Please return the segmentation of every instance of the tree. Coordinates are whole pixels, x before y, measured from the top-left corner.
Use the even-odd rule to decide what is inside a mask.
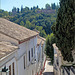
[[[9,16],[12,16],[12,12],[9,12]]]
[[[45,38],[47,37],[45,36],[47,36],[45,31],[43,30],[41,30],[39,35]]]
[[[37,6],[37,10],[39,8],[38,4]]]
[[[26,27],[30,29],[31,28],[31,24],[30,21],[27,20],[25,26]]]
[[[13,7],[12,12],[16,12],[16,7]]]
[[[48,4],[45,5],[45,6],[48,11],[50,9],[50,5]]]
[[[21,13],[23,13],[23,5],[21,5]]]
[[[6,11],[5,11],[2,13],[6,16],[8,16],[10,14]]]
[[[56,6],[54,2],[53,4],[51,4],[52,9],[56,9]]]
[[[13,17],[16,13],[16,7],[13,7],[12,12]]]
[[[19,8],[17,8],[17,13],[19,13]]]
[[[59,6],[57,2],[56,9],[57,13],[58,12]]]
[[[24,22],[22,21],[21,20],[20,25],[24,26]]]
[[[50,57],[51,61],[52,65],[53,64],[54,58],[54,50],[52,44],[56,42],[56,40],[53,33],[51,33],[51,34],[47,36],[46,41],[45,52],[46,50],[46,55]]]
[[[37,28],[38,25],[38,30],[40,31],[40,35],[44,37],[45,37],[49,34],[52,33],[51,29],[50,29],[53,23],[54,21],[55,23],[56,18],[56,14],[54,13],[48,13],[50,14],[44,13],[40,13],[40,12],[42,9],[41,9],[37,6],[30,9],[28,8],[30,7],[25,7],[24,9],[22,5],[21,8],[22,8],[20,12],[19,8],[18,10],[17,8],[16,13],[13,14],[12,12],[9,12],[7,16],[7,13],[6,16],[4,12],[6,12],[4,10],[0,10],[0,17],[2,17],[7,18],[7,19],[20,25],[22,25],[30,29],[32,29],[32,30]],[[29,23],[25,22],[28,21],[29,21]],[[36,12],[38,12],[39,10],[39,13]],[[34,8],[34,9],[33,10],[33,8]],[[23,12],[22,10],[23,9]],[[22,14],[21,12],[22,11]],[[13,15],[13,16],[12,17],[12,15]],[[22,22],[21,23],[21,21],[22,21]],[[42,29],[41,30],[41,28],[42,28]]]
[[[29,7],[25,7],[25,11],[28,11],[29,9]]]
[[[69,61],[73,62],[73,59],[72,52],[74,49],[75,42],[74,44],[75,40],[74,41],[75,36],[75,31],[74,33],[75,29],[75,25],[74,27],[75,23],[75,9],[74,4],[75,6],[74,2],[75,4],[74,0],[60,0],[60,8],[59,8],[57,17],[56,24],[52,26],[52,28],[53,32],[56,37],[56,39],[57,43],[56,43],[59,48],[59,51],[60,49],[63,56],[64,60],[67,60],[69,63]]]
[[[33,9],[31,6],[31,11]]]

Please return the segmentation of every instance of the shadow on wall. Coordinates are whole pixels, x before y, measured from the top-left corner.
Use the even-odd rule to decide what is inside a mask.
[[[51,63],[51,60],[49,63],[48,61],[48,65],[53,66]]]
[[[44,72],[43,75],[54,75],[54,73],[52,72]]]

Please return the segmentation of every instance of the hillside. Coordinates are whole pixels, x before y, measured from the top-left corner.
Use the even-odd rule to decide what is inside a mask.
[[[38,29],[36,30],[40,31],[40,36],[45,37],[49,34],[52,33],[51,28],[52,24],[56,21],[57,12],[56,14],[58,7],[57,9],[58,6],[55,7],[57,8],[53,8],[49,6],[48,5],[50,4],[46,4],[46,8],[44,10],[43,8],[41,9],[37,6],[38,7],[34,7],[30,9],[31,8],[27,7],[23,8],[23,6],[21,6],[21,9],[14,7],[13,6],[12,12],[8,12],[3,10],[0,10],[0,17],[6,18],[7,19],[18,24],[28,28],[32,30],[34,29]]]

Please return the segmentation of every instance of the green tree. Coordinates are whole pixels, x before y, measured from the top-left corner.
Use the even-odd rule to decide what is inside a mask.
[[[8,12],[1,9],[0,10],[0,17],[5,17],[5,18],[10,15],[9,14]]]
[[[50,5],[48,4],[45,5],[45,6],[48,11],[50,9]]]
[[[72,52],[74,49],[75,44],[74,41],[75,43],[74,37],[75,39],[75,9],[74,4],[75,6],[75,0],[60,0],[60,8],[59,8],[57,17],[56,24],[52,26],[53,33],[55,34],[57,41],[57,43],[56,43],[59,48],[59,51],[60,49],[64,59],[65,60],[69,61],[67,62],[71,61],[72,63],[73,59]]]
[[[23,5],[21,5],[21,13],[23,13]]]
[[[19,8],[17,8],[17,13],[19,13]]]
[[[25,26],[26,27],[30,29],[31,28],[31,24],[30,21],[27,20]]]
[[[56,41],[53,33],[51,33],[51,34],[47,36],[46,41],[45,52],[46,50],[46,55],[50,57],[51,61],[52,65],[53,64],[54,58],[54,50],[52,44],[56,42],[54,41]]]
[[[12,12],[13,17],[16,13],[16,7],[13,7]]]
[[[13,10],[12,8],[13,12],[8,12],[8,16],[6,13],[2,13],[6,11],[2,10],[0,10],[0,17],[3,17],[7,19],[20,25],[22,25],[28,28],[34,30],[32,29],[37,29],[37,27],[40,32],[40,35],[44,37],[47,37],[45,36],[53,32],[51,30],[52,23],[53,25],[53,21],[54,23],[56,19],[56,13],[49,13],[51,14],[44,13],[37,13],[38,10],[40,12],[42,10],[38,7],[40,6],[36,6],[35,8],[35,6],[32,8],[31,9],[28,7],[23,8],[23,7],[22,5],[20,11],[18,7],[16,10],[14,6]],[[29,21],[29,23],[25,22],[28,21]]]
[[[41,30],[39,35],[45,38],[46,38],[47,35],[46,34],[44,30]]]
[[[38,4],[37,6],[37,10],[39,8]]]
[[[54,3],[52,4],[51,5],[52,9],[56,9],[56,4]]]
[[[29,9],[29,7],[25,7],[25,11],[28,11]]]
[[[24,22],[22,21],[21,20],[20,25],[24,26]]]
[[[12,16],[12,12],[9,12],[9,16]]]

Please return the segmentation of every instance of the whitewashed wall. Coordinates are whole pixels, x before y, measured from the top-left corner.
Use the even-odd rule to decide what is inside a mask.
[[[12,64],[14,61],[14,68],[15,66],[14,72],[15,70],[15,75],[17,75],[17,65],[15,56],[17,52],[18,51],[14,51],[14,52],[8,55],[2,59],[0,59],[0,69],[1,71],[3,67],[4,69],[5,65],[7,69],[8,68],[9,69],[10,64],[11,66],[11,75],[13,75],[13,74],[12,70],[13,72],[12,68]]]
[[[12,64],[14,61],[15,65],[15,75],[33,75],[31,74],[35,75],[37,72],[38,70],[40,73],[40,69],[37,68],[41,66],[40,65],[42,60],[42,56],[43,52],[42,54],[43,50],[41,46],[41,42],[40,44],[37,48],[37,36],[33,38],[18,45],[19,49],[17,50],[15,50],[17,51],[12,54],[9,54],[11,55],[7,58],[6,58],[0,62],[0,67],[1,65],[0,69],[1,68],[6,65],[7,68],[8,66],[9,68],[10,64],[12,69]],[[33,48],[33,58],[31,55],[31,48]],[[33,59],[34,61],[36,57],[36,61],[33,65],[32,63]],[[29,60],[29,49],[30,51],[30,55],[31,59],[30,57],[30,63]],[[24,67],[24,55],[25,57],[25,70]],[[34,52],[34,46],[35,48],[35,55]],[[39,63],[38,61],[39,58]],[[44,45],[43,46],[44,48]],[[45,62],[45,59],[44,60]]]
[[[18,75],[25,75],[23,74],[27,75],[31,75],[33,70],[34,74],[35,72],[35,65],[33,65],[31,64],[32,60],[33,59],[34,59],[34,57],[36,54],[36,49],[37,41],[37,37],[35,37],[19,45],[18,56],[17,55],[18,59]],[[26,60],[25,58],[26,64],[26,68],[24,70],[24,62],[23,58],[24,54],[25,56]],[[31,48],[33,48],[33,57],[31,55]],[[29,60],[29,49],[30,51],[30,63]],[[34,45],[35,47],[35,54],[34,53]]]

